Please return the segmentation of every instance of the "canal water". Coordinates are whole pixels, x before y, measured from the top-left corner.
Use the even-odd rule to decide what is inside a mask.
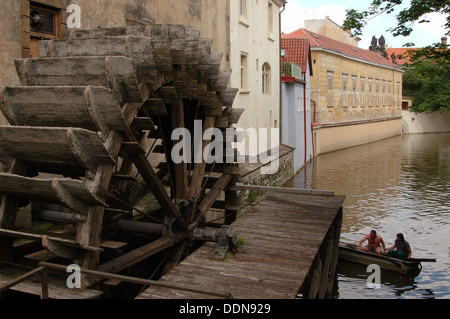
[[[412,257],[421,258],[437,258],[437,263],[422,263],[422,269],[419,274],[408,276],[381,271],[381,288],[369,288],[367,284],[368,278],[372,273],[368,273],[366,267],[340,262],[338,268],[337,283],[334,296],[341,299],[362,299],[427,298],[446,299],[450,298],[450,133],[399,136],[374,143],[320,155],[304,167],[286,186],[310,189],[333,190],[336,195],[345,195],[343,224],[340,242],[358,243],[360,239],[374,228],[383,238],[387,247],[392,246],[397,233],[402,232],[414,251]]]

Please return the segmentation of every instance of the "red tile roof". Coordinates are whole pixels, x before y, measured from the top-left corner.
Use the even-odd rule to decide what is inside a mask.
[[[367,50],[338,41],[312,32],[302,28],[295,31],[289,34],[282,34],[281,38],[284,39],[301,38],[308,39],[310,43],[312,49],[317,48],[336,53],[353,58],[382,66],[393,68],[398,68],[398,66],[389,60],[374,52]]]
[[[308,39],[296,38],[285,38],[287,39],[281,38],[281,47],[285,52],[285,56],[281,58],[281,62],[292,62],[297,64],[301,66],[304,73],[307,69],[307,64],[309,61],[310,69],[310,73],[312,76],[311,58],[310,43]]]
[[[415,48],[391,48],[386,50],[390,59],[392,60],[391,57],[393,53],[395,53],[396,59],[397,64],[400,66],[405,64],[406,63],[410,62],[407,51],[410,50],[415,50]]]

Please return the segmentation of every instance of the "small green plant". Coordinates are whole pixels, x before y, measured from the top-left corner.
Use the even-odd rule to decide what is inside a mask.
[[[248,242],[245,238],[241,237],[238,237],[237,240],[238,245],[242,245],[243,246],[247,244]]]

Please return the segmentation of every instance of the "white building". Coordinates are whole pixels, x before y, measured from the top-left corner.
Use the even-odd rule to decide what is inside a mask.
[[[233,107],[246,109],[236,127],[244,129],[253,128],[257,129],[262,128],[272,129],[280,127],[280,12],[287,1],[281,0],[241,0],[239,1],[230,1],[230,62],[232,73],[230,86],[240,89],[235,100]],[[259,153],[267,151],[259,148]]]

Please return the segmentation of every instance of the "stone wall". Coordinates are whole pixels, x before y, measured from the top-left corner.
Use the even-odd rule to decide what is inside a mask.
[[[266,186],[281,187],[290,179],[294,176],[294,149],[287,146],[281,145],[279,155],[279,164],[277,172],[274,174],[268,174],[266,175],[261,173],[261,168],[271,164],[262,165],[261,163],[246,163],[240,165],[240,172],[241,178],[239,182],[242,183],[251,185]],[[242,204],[245,204],[239,213],[239,214],[243,214],[266,197],[269,193],[262,191],[252,191],[247,190],[238,192]]]

